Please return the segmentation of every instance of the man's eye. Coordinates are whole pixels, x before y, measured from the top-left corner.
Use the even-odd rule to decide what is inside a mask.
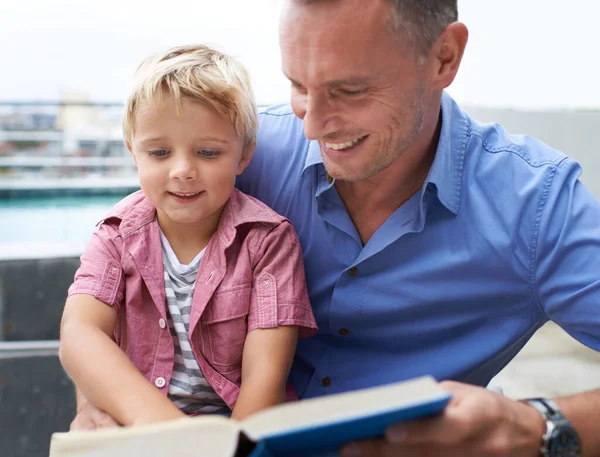
[[[340,89],[340,92],[345,95],[352,96],[358,95],[362,94],[366,92],[366,89]]]
[[[202,149],[198,151],[198,153],[199,155],[205,158],[211,158],[209,159],[215,158],[219,155],[219,151],[206,149]]]
[[[291,85],[293,91],[300,93],[305,93],[306,91],[306,89],[300,85],[292,82]]]
[[[154,149],[156,150],[151,150],[148,152],[150,156],[163,157],[169,154],[169,151],[164,149]]]

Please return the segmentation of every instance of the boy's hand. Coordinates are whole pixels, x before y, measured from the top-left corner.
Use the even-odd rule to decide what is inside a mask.
[[[94,430],[104,428],[111,428],[120,426],[111,416],[96,407],[88,401],[84,401],[78,408],[76,416],[70,425],[70,431],[85,430]]]

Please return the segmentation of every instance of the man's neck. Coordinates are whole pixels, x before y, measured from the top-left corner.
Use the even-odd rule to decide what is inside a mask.
[[[421,189],[432,166],[439,141],[441,126],[441,113],[428,134],[424,134],[421,140],[408,149],[391,165],[372,177],[356,182],[336,181],[336,188],[359,234],[364,245],[391,214]]]

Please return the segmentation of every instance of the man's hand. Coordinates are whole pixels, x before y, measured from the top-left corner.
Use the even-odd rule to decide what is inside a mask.
[[[451,457],[484,457],[488,456],[535,457],[540,456],[540,444],[546,425],[540,414],[532,407],[526,404],[511,400],[497,393],[482,388],[448,381],[439,384],[454,396],[442,414],[431,418],[417,420],[389,427],[384,439],[363,441],[349,444],[342,449],[342,457],[351,457],[359,456],[372,457],[399,456],[406,457],[434,457],[438,456]]]
[[[84,401],[79,405],[76,417],[75,417],[70,426],[70,431],[83,430],[93,430],[103,428],[119,427],[120,426],[111,416],[97,408],[88,401]]]

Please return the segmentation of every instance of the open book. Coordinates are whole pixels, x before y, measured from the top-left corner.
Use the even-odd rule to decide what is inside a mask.
[[[201,416],[142,426],[53,434],[49,457],[258,457],[335,455],[340,446],[347,441],[382,436],[387,425],[438,413],[443,410],[450,398],[449,393],[440,388],[432,377],[423,377],[392,384],[279,405],[253,415],[238,423],[221,416]]]

